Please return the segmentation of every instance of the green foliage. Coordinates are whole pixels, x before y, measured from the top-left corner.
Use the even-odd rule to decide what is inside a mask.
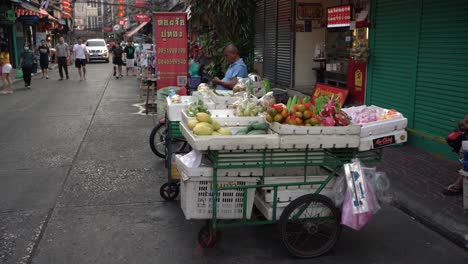
[[[228,64],[224,59],[223,52],[224,48],[227,44],[232,43],[238,47],[240,55],[247,65],[250,72],[253,67],[254,29],[254,23],[255,9],[256,5],[254,0],[188,0],[192,6],[191,11],[191,18],[189,23],[190,29],[194,34],[200,36],[197,38],[205,51],[207,56],[212,58],[211,63],[205,67],[205,74],[212,78],[217,76],[222,78]]]

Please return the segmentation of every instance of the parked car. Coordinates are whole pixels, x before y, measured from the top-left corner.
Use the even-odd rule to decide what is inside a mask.
[[[89,39],[85,43],[89,57],[89,61],[98,60],[104,60],[107,64],[109,61],[109,51],[106,43],[104,39]]]

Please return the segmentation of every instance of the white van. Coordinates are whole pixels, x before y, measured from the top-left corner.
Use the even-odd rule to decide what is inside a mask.
[[[89,61],[98,60],[104,60],[107,64],[109,61],[109,51],[107,47],[107,45],[104,39],[88,39],[85,43],[89,57]]]

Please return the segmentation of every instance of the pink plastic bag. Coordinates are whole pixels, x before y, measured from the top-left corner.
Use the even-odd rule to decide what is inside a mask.
[[[380,207],[379,207],[373,188],[371,184],[367,183],[366,185],[368,197],[369,208],[369,212],[358,214],[353,214],[352,201],[351,195],[349,190],[346,191],[342,209],[341,223],[347,226],[356,230],[360,230],[368,223],[369,223],[372,218],[373,214],[377,212]]]

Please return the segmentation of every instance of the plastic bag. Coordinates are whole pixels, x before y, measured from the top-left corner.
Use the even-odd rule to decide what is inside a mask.
[[[192,150],[192,151],[185,155],[180,158],[182,159],[180,159],[187,167],[192,168],[196,168],[200,166],[203,154],[199,151],[195,150]]]
[[[336,208],[337,207],[341,207],[344,201],[345,195],[347,188],[345,177],[341,176],[339,177],[337,177],[334,186],[333,184],[332,192]]]
[[[353,212],[354,207],[352,201],[352,195],[349,190],[347,190],[344,199],[341,218],[341,222],[342,224],[347,226],[356,230],[360,230],[372,219],[373,213],[370,211],[363,213],[357,213],[357,214]],[[368,194],[372,192],[371,188],[368,188]]]

